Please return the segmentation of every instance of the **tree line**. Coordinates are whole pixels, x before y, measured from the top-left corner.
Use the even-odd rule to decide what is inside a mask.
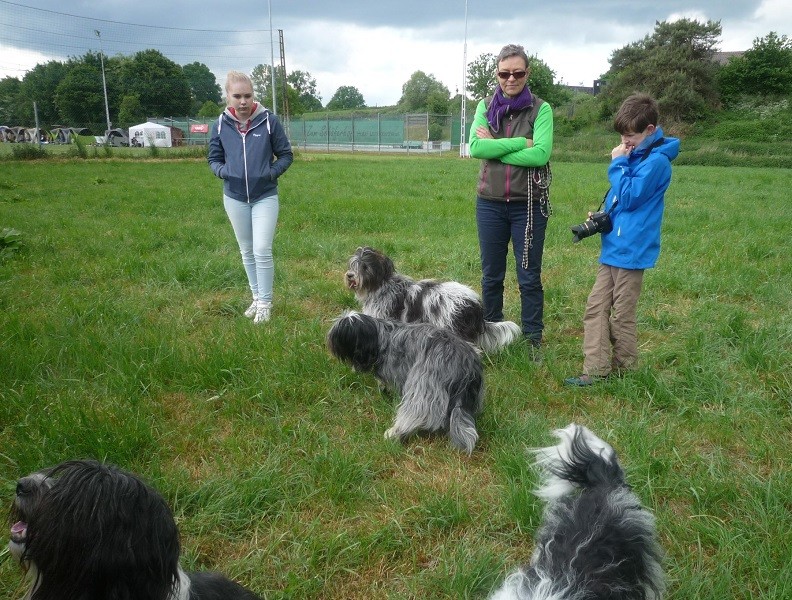
[[[719,21],[682,20],[657,22],[652,33],[611,53],[609,70],[599,78],[605,83],[598,100],[602,118],[613,114],[623,98],[636,89],[656,96],[666,121],[691,124],[746,97],[784,98],[792,94],[792,44],[787,37],[773,32],[755,40],[752,47],[723,66],[714,60],[722,29]],[[128,126],[152,116],[217,116],[223,109],[222,89],[207,65],[197,62],[180,66],[153,48],[127,56],[106,57],[94,52],[62,62],[52,61],[37,65],[21,79],[9,77],[0,80],[0,124],[33,126],[35,102],[40,124],[93,125],[104,128],[105,106],[102,70],[104,66],[110,120],[117,126]],[[347,85],[339,87],[324,106],[315,80],[308,71],[297,70],[287,73],[280,66],[275,69],[275,95],[279,113],[287,107],[290,117],[322,110],[349,110],[366,108],[365,100],[357,88]],[[452,98],[449,89],[432,75],[417,70],[402,87],[402,95],[393,112],[425,112],[436,115],[459,113],[463,96],[458,93]],[[572,92],[555,79],[556,72],[537,56],[531,56],[530,89],[556,107],[569,102]],[[465,101],[473,103],[493,93],[496,56],[487,52],[468,63]],[[266,104],[272,96],[272,68],[268,65],[257,65],[251,73],[257,97]]]

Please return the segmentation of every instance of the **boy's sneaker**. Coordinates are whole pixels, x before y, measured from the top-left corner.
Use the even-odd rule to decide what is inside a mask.
[[[254,324],[259,324],[270,320],[271,314],[272,303],[264,301],[258,301],[254,318]]]
[[[584,374],[578,376],[566,378],[564,382],[566,385],[578,387],[585,387],[594,385],[599,382],[604,380],[607,378],[604,376],[599,376]]]
[[[244,312],[244,316],[248,318],[252,318],[256,315],[257,309],[258,299],[254,298],[252,303]]]

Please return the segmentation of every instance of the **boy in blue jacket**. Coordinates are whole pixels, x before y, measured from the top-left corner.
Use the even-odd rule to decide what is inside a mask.
[[[634,368],[638,357],[637,328],[637,304],[641,289],[644,270],[654,267],[660,251],[660,237],[665,193],[671,181],[671,162],[678,156],[680,143],[677,138],[664,137],[662,129],[658,126],[659,114],[657,102],[648,94],[634,93],[623,102],[614,120],[614,128],[621,136],[621,143],[612,150],[612,161],[608,169],[608,177],[611,187],[605,199],[605,210],[609,212],[613,227],[611,231],[601,235],[600,266],[584,312],[583,371],[581,375],[565,379],[565,384],[575,386],[589,386],[611,374]]]

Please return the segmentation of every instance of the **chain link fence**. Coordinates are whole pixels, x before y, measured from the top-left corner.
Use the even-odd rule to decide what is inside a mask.
[[[293,147],[306,150],[379,152],[436,153],[458,151],[460,140],[460,117],[452,115],[418,114],[357,114],[353,113],[342,117],[327,115],[323,118],[311,114],[288,122],[287,127]]]

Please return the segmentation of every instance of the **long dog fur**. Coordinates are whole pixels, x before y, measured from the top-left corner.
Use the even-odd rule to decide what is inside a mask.
[[[534,450],[537,466],[544,479],[536,494],[547,502],[542,523],[536,535],[534,552],[529,564],[510,575],[490,600],[659,600],[665,591],[665,582],[661,564],[662,554],[656,538],[654,518],[630,488],[612,447],[583,426],[573,424],[554,432],[561,442],[556,446]]]
[[[413,433],[420,431],[447,431],[452,444],[470,455],[478,438],[474,420],[483,408],[484,380],[481,359],[475,347],[450,332],[426,323],[410,324],[382,319],[350,311],[337,319],[328,333],[327,342],[331,354],[361,372],[370,372],[385,385],[396,389],[401,398],[393,426],[385,433],[385,437],[403,440]]]
[[[354,291],[363,313],[374,317],[411,322],[431,323],[437,327],[452,331],[464,339],[475,344],[485,352],[492,352],[500,349],[521,337],[521,328],[512,321],[493,322],[485,321],[482,302],[478,294],[470,288],[458,282],[427,279],[417,281],[396,271],[393,261],[383,253],[370,247],[359,247],[349,261],[345,277],[345,285]]]
[[[88,460],[75,460],[23,477],[17,482],[16,495],[11,512],[12,527],[9,550],[26,572],[31,585],[25,600],[260,600],[258,596],[220,574],[207,572],[187,573],[179,567],[180,545],[177,527],[171,511],[160,494],[135,475],[114,466]]]

